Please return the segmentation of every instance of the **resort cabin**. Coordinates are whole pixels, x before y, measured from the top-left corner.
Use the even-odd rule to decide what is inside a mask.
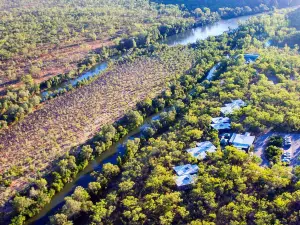
[[[212,118],[212,122],[213,124],[226,123],[230,123],[230,118],[226,117],[214,117],[216,118]]]
[[[181,190],[190,188],[194,183],[195,185],[195,183],[197,179],[197,175],[181,175],[183,176],[179,176],[175,177],[175,182],[178,188],[181,189]]]
[[[244,58],[247,64],[255,62],[259,56],[258,54],[244,54]]]
[[[219,130],[227,130],[231,129],[230,118],[226,117],[215,117],[217,118],[212,118],[212,123],[211,125],[214,129]]]
[[[255,136],[251,136],[250,133],[245,133],[244,135],[240,134],[238,134],[234,133],[231,137],[229,141],[229,144],[239,149],[243,150],[248,151],[251,146],[253,145],[255,138]]]
[[[187,152],[194,157],[200,160],[206,158],[207,153],[210,152],[215,152],[217,148],[209,141],[204,141],[206,142],[197,143],[195,148],[188,149]]]
[[[246,106],[246,104],[243,100],[239,99],[238,100],[234,100],[230,103],[225,104],[225,107],[221,107],[221,110],[222,114],[227,115],[231,114],[236,110],[240,109],[242,107]]]
[[[178,176],[193,174],[196,174],[198,172],[199,168],[197,165],[186,164],[186,165],[179,166],[173,167],[174,170]]]

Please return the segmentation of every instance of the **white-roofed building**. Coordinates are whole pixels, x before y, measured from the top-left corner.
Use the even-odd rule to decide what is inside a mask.
[[[212,127],[216,130],[227,130],[231,129],[231,124],[229,123],[221,123],[217,124],[211,124]]]
[[[212,118],[212,123],[211,125],[214,129],[219,130],[226,130],[231,129],[230,118],[226,117],[215,117],[217,118]]]
[[[186,165],[179,166],[173,167],[174,170],[178,176],[186,175],[190,174],[194,174],[198,172],[199,168],[197,165],[186,164]]]
[[[175,178],[175,182],[178,187],[182,189],[183,188],[187,188],[191,185],[195,183],[197,179],[197,175],[184,175],[180,176],[176,176]]]
[[[230,118],[226,117],[214,117],[216,118],[212,118],[212,122],[213,124],[226,123],[230,123]]]
[[[246,106],[246,104],[243,100],[239,99],[237,100],[232,100],[232,103],[230,104],[233,104],[237,106],[242,107]]]
[[[193,156],[194,157],[198,159],[204,159],[206,156],[208,151],[209,152],[215,152],[217,148],[209,141],[204,141],[206,142],[197,143],[195,148],[188,149],[187,152]]]
[[[250,63],[252,63],[256,61],[259,57],[259,55],[257,54],[244,54],[244,58],[247,64]]]
[[[233,100],[231,103],[225,104],[225,107],[221,107],[221,111],[224,115],[228,115],[233,113],[235,109],[236,110],[237,110],[241,108],[242,107],[246,106],[246,104],[243,100],[239,99],[237,100]]]
[[[229,145],[230,144],[239,149],[246,150],[247,150],[251,147],[254,142],[255,138],[255,136],[250,136],[250,134],[248,133],[244,134],[246,135],[238,134],[234,133],[231,137],[229,141]]]

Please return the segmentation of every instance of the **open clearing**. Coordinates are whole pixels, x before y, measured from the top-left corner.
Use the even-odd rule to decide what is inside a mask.
[[[96,132],[97,132],[102,125],[113,122],[125,114],[124,113],[135,106],[137,102],[150,95],[155,95],[161,92],[165,87],[167,82],[179,74],[191,67],[191,58],[184,54],[177,58],[177,52],[173,58],[167,57],[167,61],[156,58],[140,58],[131,63],[123,64],[117,66],[109,72],[104,73],[101,77],[91,84],[75,90],[48,102],[40,109],[30,114],[22,121],[14,125],[7,130],[3,130],[0,135],[0,175],[4,174],[8,171],[17,166],[21,168],[24,172],[22,176],[16,177],[10,176],[13,181],[9,188],[0,187],[0,199],[2,204],[17,190],[23,189],[28,182],[28,178],[36,177],[39,172],[50,172],[54,162],[59,157],[70,150],[72,147],[84,142]]]

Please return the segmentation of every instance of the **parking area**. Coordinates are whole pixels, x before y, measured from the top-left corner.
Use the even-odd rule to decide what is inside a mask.
[[[257,138],[254,144],[254,154],[262,159],[261,167],[262,166],[268,166],[268,161],[264,155],[264,150],[266,149],[269,138],[273,136],[280,136],[284,138],[286,136],[290,136],[291,138],[291,146],[289,147],[283,147],[284,151],[284,153],[290,153],[291,157],[291,162],[290,166],[293,166],[300,165],[300,160],[298,159],[300,156],[300,133],[286,133],[274,132],[270,131],[258,137]]]

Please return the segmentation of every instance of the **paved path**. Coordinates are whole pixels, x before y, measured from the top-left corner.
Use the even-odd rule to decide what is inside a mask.
[[[291,166],[293,166],[300,165],[300,160],[297,159],[300,157],[300,133],[288,133],[274,132],[270,131],[262,135],[257,138],[254,144],[254,154],[262,159],[261,167],[262,166],[268,166],[268,161],[264,155],[264,151],[268,142],[268,141],[271,136],[275,136],[279,135],[283,137],[287,135],[291,136],[292,142],[292,144],[290,148],[283,147],[285,153],[286,152],[290,152],[291,154]]]

